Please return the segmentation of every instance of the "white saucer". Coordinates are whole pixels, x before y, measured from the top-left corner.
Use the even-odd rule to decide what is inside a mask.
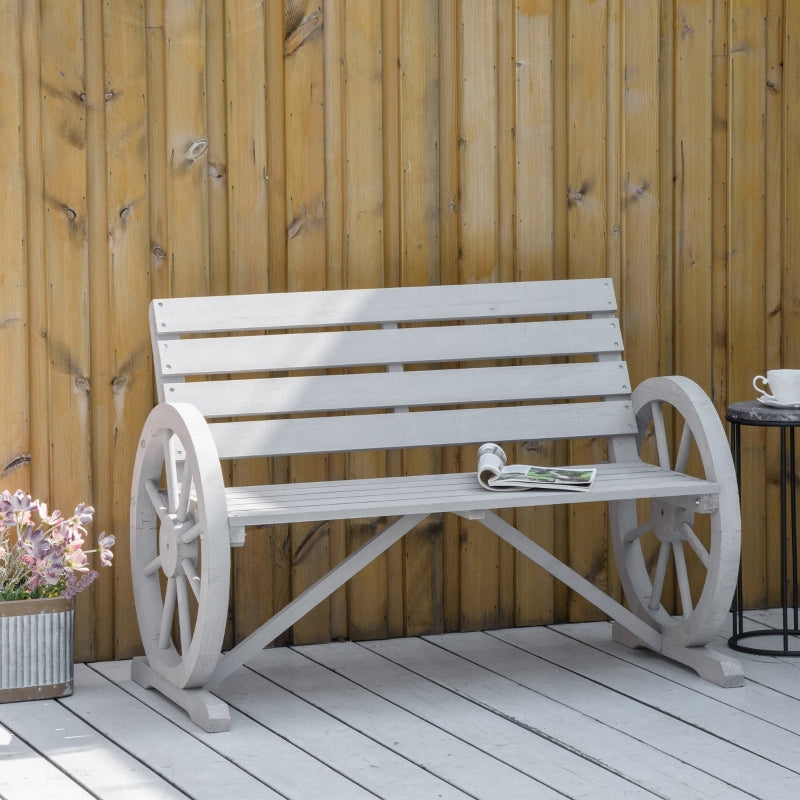
[[[766,406],[777,408],[785,408],[787,409],[800,408],[800,403],[784,403],[777,400],[762,395],[757,397],[756,400]]]

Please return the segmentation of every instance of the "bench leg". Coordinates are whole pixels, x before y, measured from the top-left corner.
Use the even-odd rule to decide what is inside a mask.
[[[230,713],[226,703],[204,689],[180,689],[151,668],[145,657],[137,657],[132,660],[131,677],[134,682],[146,689],[155,689],[174,703],[186,711],[192,721],[208,733],[221,732],[230,730]]]
[[[702,678],[723,688],[730,688],[742,686],[744,682],[744,672],[741,662],[737,659],[706,646],[682,646],[674,643],[666,638],[662,638],[660,653],[674,661],[690,668]],[[650,649],[650,645],[644,643],[621,624],[614,622],[612,629],[612,640],[630,648],[644,647]]]

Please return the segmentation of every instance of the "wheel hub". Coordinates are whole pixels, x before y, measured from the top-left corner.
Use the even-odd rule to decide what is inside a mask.
[[[182,566],[184,560],[188,558],[192,564],[196,563],[198,554],[197,541],[193,540],[187,544],[182,539],[184,533],[191,529],[195,524],[194,519],[190,516],[179,522],[174,514],[170,514],[162,521],[159,534],[159,549],[162,571],[168,578],[185,573]]]
[[[688,541],[688,531],[691,527],[694,519],[693,511],[664,499],[655,499],[650,502],[651,518],[655,535],[662,542]]]

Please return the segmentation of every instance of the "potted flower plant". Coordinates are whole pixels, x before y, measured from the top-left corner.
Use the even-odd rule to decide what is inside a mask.
[[[86,527],[92,520],[94,508],[79,504],[71,517],[63,517],[59,511],[49,512],[45,504],[18,489],[13,495],[8,491],[0,492],[0,703],[72,694],[73,663],[74,597],[97,578],[97,571],[90,568],[88,555],[96,553],[102,566],[110,566],[114,536],[99,534],[96,550],[85,550]]]

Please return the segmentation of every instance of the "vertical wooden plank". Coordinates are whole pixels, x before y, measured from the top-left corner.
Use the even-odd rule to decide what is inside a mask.
[[[497,44],[498,38],[496,13],[485,13],[482,6],[466,2],[461,5],[460,44],[460,91],[461,97],[459,146],[460,160],[461,202],[459,210],[460,232],[460,251],[459,279],[463,284],[496,281],[498,274],[498,232],[499,188],[498,165]],[[462,521],[460,534],[461,542],[461,630],[470,630],[496,626],[499,618],[499,584],[500,550],[498,540],[479,523]],[[474,469],[476,448],[464,448],[461,457],[465,470]]]
[[[287,286],[286,192],[285,165],[286,161],[284,56],[285,26],[285,9],[281,3],[266,3],[265,8],[265,42],[267,125],[266,135],[267,151],[267,210],[268,254],[267,273],[269,290],[277,292],[285,291]],[[291,580],[289,538],[289,525],[271,527],[264,535],[269,535],[273,611],[283,607],[291,599]],[[272,465],[272,479],[276,482],[289,482],[289,459],[275,459]],[[288,640],[291,634],[287,632],[279,641]]]
[[[399,170],[402,182],[400,215],[401,231],[401,285],[435,285],[440,282],[439,257],[438,160],[439,141],[438,68],[439,11],[435,4],[402,2],[400,6],[400,23],[398,110],[401,123]],[[404,569],[400,582],[404,589],[404,631],[411,636],[429,630],[440,632],[444,629],[442,543],[443,532],[441,515],[429,519],[404,538]],[[406,453],[402,467],[406,474],[427,474],[441,470],[441,452],[418,450]]]
[[[29,419],[36,421],[29,429],[30,443],[30,488],[33,496],[50,498],[50,460],[49,367],[47,331],[47,271],[45,255],[45,211],[43,131],[41,40],[41,7],[37,4],[23,3],[21,21],[22,28],[21,43],[23,91],[23,149],[24,153],[26,238],[25,259],[28,278],[28,369]]]
[[[4,432],[0,442],[0,487],[30,489],[30,468],[29,391],[30,361],[28,347],[28,284],[26,254],[26,238],[24,148],[22,20],[22,2],[9,2],[0,7],[0,22],[4,30],[13,32],[0,52],[0,97],[5,98],[0,108],[0,149],[4,154],[4,179],[0,188],[0,240],[5,244],[0,251],[0,348],[6,355],[5,362],[9,368],[14,363],[15,378],[6,382],[3,392],[2,423]]]
[[[226,100],[229,265],[231,294],[258,293],[267,290],[267,229],[265,224],[267,207],[266,126],[266,109],[264,101],[265,71],[265,32],[264,9],[261,4],[228,3],[225,8]]]
[[[696,380],[708,390],[711,352],[711,201],[712,72],[712,7],[703,0],[682,0],[678,3],[675,21],[676,72],[675,129],[675,243],[676,275],[675,298],[675,366],[678,372]]]
[[[107,318],[102,318],[97,307],[93,309],[93,387],[97,382],[94,364],[94,350],[107,349],[104,378],[109,391],[105,428],[93,430],[93,440],[103,444],[103,462],[94,461],[94,473],[108,465],[112,507],[105,509],[99,505],[94,528],[115,533],[113,658],[128,658],[139,651],[139,635],[135,618],[131,614],[132,594],[127,533],[129,525],[131,476],[139,433],[153,402],[153,375],[148,326],[147,308],[151,289],[149,269],[150,256],[147,148],[146,68],[146,37],[142,4],[122,8],[110,4],[104,9],[103,32],[105,76],[100,84],[105,114],[106,156],[105,195],[107,228],[99,229],[104,256],[92,264],[91,281],[107,294],[96,298]],[[109,615],[103,609],[112,608],[104,593],[98,597],[98,626]],[[112,654],[102,655],[107,646],[98,635],[98,658],[110,658]],[[102,268],[108,271],[107,282],[95,273]],[[99,589],[111,579],[102,574]]]
[[[228,197],[227,155],[226,46],[225,3],[207,3],[205,5],[206,51],[206,87],[208,150],[208,189],[209,259],[210,267],[209,290],[212,295],[229,293]]]
[[[400,80],[401,0],[386,0],[382,4],[381,28],[382,32],[382,70],[383,198],[383,237],[384,281],[386,286],[400,286],[402,270],[401,224],[402,182],[400,163],[401,153]],[[404,606],[403,587],[405,540],[403,539],[387,551],[387,635],[392,636],[402,635],[404,628]],[[403,468],[403,454],[399,451],[390,451],[386,457],[387,475],[401,475]]]
[[[515,140],[516,144],[515,273],[520,280],[545,280],[554,278],[555,130],[555,85],[554,62],[555,11],[553,0],[519,0],[516,11],[516,101]],[[527,559],[518,557],[515,580],[516,593],[515,624],[549,623],[554,620],[554,580],[550,574]],[[531,508],[517,510],[517,527],[551,552],[555,545],[555,516],[553,508]],[[556,463],[553,443],[531,443],[518,450],[518,463]]]
[[[88,259],[86,100],[85,69],[83,47],[84,23],[81,4],[65,5],[47,1],[42,4],[42,107],[45,207],[45,258],[47,270],[47,337],[50,368],[48,384],[49,396],[51,467],[49,505],[70,512],[79,501],[90,502],[92,483],[89,326],[90,322]],[[81,660],[92,657],[94,644],[91,591],[78,596],[75,642],[75,658]]]
[[[323,43],[325,104],[324,109],[325,142],[326,258],[326,287],[337,290],[344,286],[345,265],[345,187],[344,110],[342,101],[344,90],[344,68],[342,56],[344,43],[344,5],[336,0],[325,0],[323,7]],[[336,638],[347,637],[348,631],[347,587],[342,587],[329,597],[331,637]],[[337,520],[331,527],[328,537],[332,563],[339,563],[347,554],[347,523]],[[344,479],[346,475],[346,455],[331,454],[328,464],[330,479]]]
[[[794,366],[791,361],[784,362],[782,355],[782,278],[785,256],[782,249],[783,167],[783,143],[782,128],[784,93],[783,37],[784,33],[783,4],[778,0],[768,0],[766,26],[766,77],[764,150],[765,166],[765,215],[764,226],[765,240],[764,267],[765,285],[764,344],[764,364],[784,364]],[[778,566],[769,570],[763,569],[756,574],[754,583],[748,580],[745,590],[745,601],[748,607],[766,605],[767,586],[771,585],[776,604],[780,602],[779,584],[768,577],[780,575]],[[780,530],[780,485],[768,480],[765,490],[766,522],[764,533]],[[742,536],[742,563],[759,562],[759,554],[763,547],[760,527],[754,528],[752,515]],[[779,464],[780,452],[777,437],[771,436],[767,442],[765,456],[767,463]],[[740,393],[730,393],[730,400],[751,396],[749,386]]]
[[[345,284],[347,288],[377,287],[384,284],[386,276],[384,267],[383,212],[382,55],[382,28],[381,9],[378,4],[347,2],[344,12],[344,82],[345,210],[346,239]],[[356,639],[386,636],[388,630],[387,559],[385,555],[364,570],[350,582],[348,594],[350,635]],[[369,452],[349,455],[348,474],[380,477],[386,472],[385,454]],[[384,521],[371,519],[350,523],[348,547],[351,551],[372,536],[376,527]]]
[[[458,43],[459,7],[457,0],[442,0],[439,4],[438,46],[439,58],[439,190],[440,238],[440,280],[442,284],[458,283],[459,245],[459,219],[460,191],[458,163],[459,159],[459,134],[458,115],[460,92]],[[445,630],[450,631],[459,629],[460,607],[460,581],[459,521],[452,515],[446,515],[443,521],[443,609]],[[443,468],[447,472],[459,471],[458,451],[448,447],[442,452]]]
[[[169,229],[167,215],[167,165],[166,76],[166,53],[164,23],[164,0],[145,0],[148,129],[147,133],[149,174],[148,194],[149,208],[151,284],[153,297],[168,297],[171,293]]]
[[[674,3],[661,3],[660,8],[660,30],[659,119],[658,134],[659,138],[660,212],[659,250],[660,254],[660,299],[658,332],[660,343],[661,373],[675,374],[673,325],[674,307],[675,238],[674,233],[675,205],[674,201],[675,163],[675,104],[676,100],[675,77],[676,54],[675,49],[676,28]]]
[[[782,176],[783,196],[782,233],[783,262],[781,266],[781,367],[800,368],[800,314],[800,271],[797,264],[797,255],[800,244],[800,235],[796,222],[800,213],[800,187],[796,178],[800,164],[800,145],[798,141],[800,120],[800,106],[797,95],[800,77],[800,7],[795,3],[786,2],[783,9],[784,18],[783,61],[783,172]],[[775,578],[776,572],[770,571],[768,601],[778,596],[779,581]],[[773,508],[777,508],[774,491],[770,495]],[[773,467],[770,483],[774,483],[776,471]],[[772,528],[767,527],[766,533],[773,532],[778,528],[773,524]],[[772,464],[778,464],[777,458],[772,454]]]
[[[620,33],[624,55],[624,82],[620,125],[622,140],[621,164],[622,200],[622,226],[621,235],[622,277],[618,284],[627,361],[633,387],[647,377],[662,374],[660,329],[654,322],[654,309],[660,308],[660,221],[659,104],[660,100],[659,43],[661,31],[659,9],[655,5],[645,8],[633,0],[626,0],[623,11],[624,17]],[[654,565],[658,550],[656,541],[651,536],[644,541],[650,546],[645,559]],[[642,504],[642,513],[647,516],[646,504]],[[613,591],[620,592],[615,581]]]
[[[729,190],[728,251],[729,315],[732,320],[754,318],[759,321],[755,327],[731,326],[730,335],[729,386],[734,397],[751,397],[751,378],[766,369],[765,358],[765,172],[764,127],[766,91],[766,2],[730,0],[730,61]],[[779,558],[777,537],[769,537],[766,555],[761,548],[755,549],[756,541],[749,532],[757,527],[765,505],[764,487],[761,481],[747,482],[742,488],[743,529],[748,530],[748,559],[743,562],[743,571],[750,586],[763,586],[765,565],[777,578]],[[752,437],[743,436],[751,475],[764,475],[763,437],[757,433]],[[778,483],[777,458],[771,478]],[[778,595],[771,598],[777,603]]]
[[[267,241],[267,179],[265,83],[265,10],[262,4],[227,3],[224,10],[226,147],[227,225],[227,258],[229,292],[233,294],[261,293],[267,291],[268,246]],[[264,567],[270,563],[270,529],[255,529],[248,532],[244,548],[233,552],[234,641],[241,641],[271,613],[271,571]],[[251,460],[242,460],[231,465],[231,475],[234,485],[256,485],[267,480],[264,464]]]
[[[607,4],[572,0],[568,5],[568,59],[567,63],[568,131],[568,254],[570,277],[597,277],[607,274],[607,160],[607,134],[608,118]],[[600,588],[607,589],[607,512],[602,508],[575,507],[570,510],[569,560],[573,568]],[[607,457],[600,442],[573,444],[569,458],[573,464],[600,461]],[[597,618],[597,611],[578,595],[569,593],[569,619],[580,620]]]
[[[167,161],[166,207],[169,235],[168,265],[170,294],[178,296],[209,294],[208,230],[208,199],[207,192],[208,162],[205,99],[205,27],[204,4],[201,0],[176,0],[164,4],[163,12],[164,42],[165,49],[164,66],[166,121],[166,152],[157,154],[160,161]]]
[[[287,285],[290,290],[319,290],[325,288],[327,278],[325,224],[325,85],[322,11],[317,3],[296,1],[287,4],[285,39],[285,147],[287,243]],[[330,541],[331,526],[327,524],[305,523],[291,525],[292,592],[296,595],[323,575],[331,566]],[[319,642],[331,638],[330,601],[326,599],[293,627],[294,642]],[[326,479],[328,473],[326,456],[292,458],[291,479],[300,482]]]
[[[729,0],[717,0],[714,8],[712,83],[713,89],[712,170],[712,327],[715,334],[712,341],[712,382],[709,386],[709,391],[719,410],[724,413],[724,400],[727,396],[728,356],[727,337],[716,336],[717,332],[729,329],[727,249],[728,183],[729,162],[727,125],[721,123],[729,119],[729,20]]]
[[[713,7],[704,1],[689,0],[677,4],[675,19],[675,125],[674,154],[675,184],[674,251],[675,265],[674,312],[675,371],[696,380],[707,392],[711,390],[712,360],[712,213],[711,198],[713,151],[712,147],[713,69]]]
[[[606,176],[606,221],[606,266],[605,275],[611,278],[618,290],[621,285],[622,269],[622,253],[621,218],[624,195],[623,149],[625,141],[622,122],[625,68],[623,64],[625,36],[623,0],[607,0],[606,33]]]
[[[102,529],[108,528],[113,519],[113,458],[110,414],[112,410],[111,395],[112,383],[108,342],[110,287],[107,233],[109,221],[107,213],[104,51],[102,6],[89,2],[83,2],[84,100],[86,110],[87,257],[88,310],[90,314],[88,337],[91,382],[90,427],[92,492],[91,503],[97,509],[93,526]],[[113,655],[113,612],[94,619],[92,658],[98,658],[98,650],[106,659]],[[113,583],[108,579],[90,589],[94,606],[113,610]]]
[[[497,104],[498,134],[497,151],[498,191],[497,214],[498,218],[497,241],[497,278],[501,281],[513,280],[516,272],[514,238],[515,182],[515,118],[516,4],[514,0],[502,0],[497,5]],[[516,602],[516,565],[519,553],[502,540],[499,545],[498,596],[498,614],[497,623],[501,628],[514,625]],[[513,524],[516,516],[513,508],[501,512],[502,517]]]

